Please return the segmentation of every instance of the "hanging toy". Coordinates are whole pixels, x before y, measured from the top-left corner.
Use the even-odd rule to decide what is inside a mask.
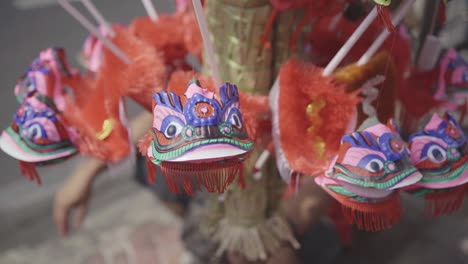
[[[162,174],[170,190],[175,193],[180,193],[180,184],[188,195],[193,195],[194,191],[193,187],[200,189],[200,184],[204,186],[208,192],[222,193],[238,176],[242,183],[242,162],[253,147],[253,143],[249,137],[240,109],[239,94],[236,86],[226,83],[219,89],[219,98],[212,89],[203,88],[198,80],[192,80],[184,94],[171,91],[156,93],[152,96],[154,100],[152,137],[146,137],[146,141],[152,139],[147,149],[140,147],[151,162],[161,167]],[[150,176],[150,181],[154,181],[154,174]]]
[[[39,176],[35,170],[35,165],[42,166],[56,162],[70,157],[77,153],[76,147],[72,144],[72,138],[76,137],[74,131],[68,130],[64,124],[59,112],[56,112],[52,101],[46,102],[49,98],[41,96],[37,93],[33,96],[26,98],[22,105],[16,113],[12,125],[3,131],[0,141],[0,148],[5,152],[14,158],[20,161],[21,172],[31,180],[36,180],[38,184],[42,184]]]
[[[39,55],[26,70],[24,75],[19,80],[14,89],[14,93],[19,103],[23,103],[23,100],[36,92],[43,94],[51,94],[56,97],[59,104],[58,108],[63,109],[63,103],[64,90],[62,86],[64,81],[69,82],[76,76],[77,72],[76,70],[70,68],[66,60],[65,51],[60,48],[50,48],[43,51]]]
[[[137,37],[146,42],[150,45],[163,53],[166,66],[170,67],[169,72],[180,70],[190,70],[193,68],[185,62],[185,58],[190,53],[201,61],[203,47],[200,32],[198,28],[194,14],[192,9],[185,7],[175,14],[167,15],[159,15],[156,20],[149,17],[142,17],[134,19],[128,29]]]
[[[66,117],[69,124],[79,130],[80,138],[78,142],[81,152],[106,161],[117,162],[129,154],[130,148],[127,128],[122,119],[122,113],[121,102],[124,97],[129,97],[145,108],[151,110],[151,100],[147,98],[155,91],[161,90],[164,86],[166,75],[163,62],[160,55],[155,49],[136,37],[128,29],[114,27],[116,35],[111,41],[129,57],[132,62],[128,64],[117,57],[109,49],[104,49],[101,65],[97,75],[94,91],[90,94],[86,103],[82,108],[70,103],[66,110]]]
[[[398,189],[411,185],[419,181],[423,177],[411,163],[408,150],[399,135],[392,119],[385,125],[380,123],[374,118],[366,120],[359,130],[343,137],[338,154],[329,170],[325,175],[316,178],[316,182],[334,198],[342,204],[344,216],[350,224],[356,224],[358,228],[368,231],[377,231],[388,228],[398,222],[402,213]]]
[[[442,57],[434,68],[423,71],[417,69],[413,69],[410,76],[399,90],[399,98],[403,103],[405,111],[405,115],[403,121],[403,126],[413,132],[417,130],[417,124],[421,123],[422,118],[433,111],[438,109],[452,112],[457,118],[460,125],[465,125],[467,121],[466,116],[468,109],[468,77],[468,63],[454,50],[448,50]]]
[[[58,0],[59,4],[97,39],[96,45],[102,45],[106,47],[101,53],[99,58],[96,87],[105,87],[108,103],[105,104],[112,109],[108,109],[115,113],[112,115],[118,116],[119,101],[123,96],[127,96],[149,111],[151,111],[151,95],[154,91],[155,87],[163,87],[167,80],[166,64],[164,65],[162,54],[147,42],[137,37],[131,29],[117,25],[109,26],[107,22],[101,22],[101,26],[105,34],[101,34],[100,30],[96,29],[89,20],[82,15],[77,9],[64,0]]]
[[[104,59],[100,73],[102,75],[98,81],[102,79],[103,83],[108,83],[107,87],[109,96],[116,96],[119,94],[130,98],[148,111],[151,111],[152,107],[151,97],[152,93],[159,91],[166,86],[168,76],[164,62],[164,55],[146,42],[136,37],[130,29],[115,27],[116,36],[111,40],[133,61],[129,64],[125,63],[108,50],[106,49],[104,53]],[[118,105],[112,105],[118,109]]]
[[[468,110],[468,63],[455,50],[451,49],[446,52],[446,53],[441,60],[438,84],[434,96],[435,99],[441,102],[441,107],[446,110],[459,113],[459,121],[461,125],[465,121],[466,113]]]
[[[421,181],[408,188],[409,192],[426,199],[426,214],[436,216],[449,214],[459,209],[463,201],[468,181],[468,141],[462,130],[456,121],[450,114],[446,113],[444,117],[440,118],[438,114],[433,114],[432,118],[427,122],[422,131],[412,134],[409,140],[411,155],[411,160],[415,166],[419,169],[423,176]]]
[[[182,86],[170,84],[177,82],[178,75],[172,74],[169,84],[170,90],[153,94],[153,127],[150,134],[145,136],[139,146],[141,152],[148,158],[149,172],[149,181],[154,182],[154,169],[150,162],[160,166],[167,185],[172,192],[181,193],[180,184],[188,195],[194,195],[193,185],[201,189],[200,183],[210,192],[222,193],[238,177],[240,185],[244,185],[242,163],[246,156],[253,148],[253,142],[249,137],[240,109],[239,94],[236,86],[228,83],[222,84],[216,62],[201,2],[194,0],[193,5],[203,42],[213,74],[213,79],[202,88],[201,83],[196,80],[190,81],[186,91],[181,90]],[[219,87],[219,97],[215,93],[216,89],[206,87],[213,87]]]
[[[57,0],[60,5],[74,18],[91,33],[106,47],[103,51],[101,66],[98,73],[98,77],[96,86],[107,89],[107,92],[100,88],[96,89],[103,93],[108,93],[109,98],[105,97],[108,102],[105,105],[109,107],[114,111],[113,115],[118,116],[117,111],[119,104],[120,97],[127,96],[131,98],[146,109],[151,110],[151,95],[154,87],[162,87],[166,80],[166,74],[164,65],[160,54],[152,47],[135,36],[126,28],[115,26],[112,29],[113,34],[106,38],[93,25],[88,19],[81,14],[78,10],[65,0]],[[100,119],[98,124],[90,125],[97,131],[102,127],[102,123]],[[101,101],[94,102],[94,106],[98,108],[103,105],[103,99],[96,99]],[[73,122],[79,122],[80,117],[74,117]],[[145,57],[140,55],[145,53]],[[93,116],[92,120],[97,119]]]
[[[78,134],[64,122],[63,111],[66,106],[65,86],[71,83],[76,76],[76,71],[68,67],[65,57],[65,53],[62,49],[50,48],[40,53],[39,57],[35,60],[15,87],[15,95],[22,104],[14,115],[13,123],[3,131],[0,140],[0,148],[9,155],[20,161],[21,173],[31,180],[36,180],[38,184],[42,184],[35,166],[43,166],[58,162],[72,156],[78,152],[74,144]]]
[[[322,174],[328,166],[331,157],[335,155],[339,147],[339,140],[346,132],[355,128],[358,116],[356,109],[359,102],[358,94],[359,90],[352,93],[347,93],[347,86],[330,76],[376,17],[375,8],[365,19],[324,69],[312,65],[302,64],[292,60],[285,64],[280,71],[280,76],[270,94],[270,103],[273,114],[273,135],[278,169],[282,178],[289,184],[293,181],[298,182],[298,180],[292,179],[292,175],[298,176],[303,175],[316,176]],[[307,140],[297,140],[305,135]],[[362,79],[362,75],[355,79]]]
[[[315,176],[326,170],[328,161],[337,152],[339,145],[339,138],[346,133],[350,120],[356,120],[357,116],[355,109],[359,101],[357,92],[346,94],[346,87],[330,77],[322,76],[322,69],[310,64],[302,63],[292,58],[281,69],[279,79],[274,85],[270,94],[270,103],[273,114],[273,136],[278,169],[281,176],[288,184],[292,183],[291,176],[299,174]]]
[[[101,34],[99,36],[95,34],[90,30],[92,34],[87,37],[82,48],[82,50],[78,57],[78,61],[81,63],[84,68],[88,70],[88,74],[92,75],[98,72],[100,67],[103,55],[103,49],[106,45],[108,49],[109,48],[108,44],[103,43],[102,39],[107,40],[113,38],[116,34],[112,27],[118,27],[120,26],[110,24],[99,10],[93,3],[91,0],[80,0],[82,3],[93,17],[99,24],[99,28],[96,30]],[[82,15],[77,12],[69,12],[76,9],[72,8],[66,8],[70,5],[65,4],[64,8],[73,16],[83,25],[88,24],[86,27],[92,26],[91,23],[87,22]],[[127,58],[123,58],[124,60]],[[122,53],[125,56],[126,55]]]

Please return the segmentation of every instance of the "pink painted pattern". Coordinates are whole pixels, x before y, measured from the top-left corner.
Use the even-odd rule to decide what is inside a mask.
[[[179,118],[184,122],[185,122],[185,118],[183,114],[174,110],[164,106],[156,105],[154,109],[153,110],[153,127],[159,130],[160,132],[162,129],[162,123],[164,119],[168,116],[175,116]]]
[[[214,98],[214,93],[208,90],[209,89],[202,88],[195,83],[191,83],[188,87],[187,90],[184,95],[185,95],[187,99],[193,98],[192,97],[193,95],[198,93],[199,94],[207,98],[212,99]]]
[[[358,148],[351,148],[344,154],[344,158],[341,163],[345,165],[356,166],[358,166],[357,165],[361,159],[369,155],[376,155],[380,157],[384,160],[386,159],[385,155],[381,152],[368,149]]]
[[[39,156],[37,155],[31,154],[22,149],[9,134],[4,131],[3,132],[0,138],[0,148],[9,155],[18,160],[29,162],[42,162],[61,158],[66,157],[72,154],[70,151],[65,151],[55,154],[47,154]]]

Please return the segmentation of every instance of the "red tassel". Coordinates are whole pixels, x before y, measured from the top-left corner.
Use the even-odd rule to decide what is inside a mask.
[[[286,189],[284,193],[283,194],[283,199],[289,199],[295,192],[295,185],[289,184]]]
[[[443,215],[447,215],[459,210],[463,202],[466,190],[466,185],[462,185],[457,187],[446,190],[441,191],[428,194],[425,195],[425,212],[426,216],[437,217]]]
[[[283,199],[288,199],[295,194],[296,194],[297,189],[296,191],[298,177],[298,173],[295,172],[291,174],[291,177],[290,182],[287,187],[283,195]]]
[[[352,244],[352,225],[348,223],[348,222],[343,216],[342,207],[338,202],[334,201],[330,204],[327,213],[329,217],[335,225],[338,236],[343,247],[350,247]]]
[[[375,203],[371,203],[355,202],[351,207],[347,206],[343,206],[343,213],[349,224],[355,224],[360,229],[367,231],[374,232],[391,228],[394,225],[398,223],[401,218],[403,211],[400,201],[399,194],[395,194],[387,201]]]
[[[161,166],[162,174],[170,191],[174,193],[181,193],[180,185],[188,195],[194,195],[194,184],[197,190],[201,190],[201,185],[205,187],[208,192],[215,193],[223,193],[229,185],[233,183],[237,176],[238,179],[238,183],[241,187],[245,187],[245,181],[243,177],[243,163],[238,159],[233,159],[220,163],[192,163],[170,162],[162,162]]]
[[[261,38],[260,43],[262,47],[266,48],[270,47],[271,43],[270,44],[267,40],[268,37],[271,32],[274,22],[279,12],[279,10],[275,8],[274,8],[268,19],[266,26],[263,33],[262,34]],[[268,43],[268,46],[267,44]]]
[[[403,211],[400,201],[400,197],[399,192],[395,192],[391,197],[384,201],[374,202],[363,202],[354,200],[344,196],[342,196],[333,192],[327,192],[331,195],[342,205],[342,210],[345,220],[350,224],[354,224],[361,230],[373,232],[391,228],[394,224],[398,223],[401,218]]]
[[[168,172],[171,171],[164,166],[161,166],[161,168],[162,176],[164,177],[166,184],[171,192],[173,193],[180,194],[181,192],[177,182],[176,183],[175,177],[172,176],[172,173]]]
[[[396,29],[391,20],[390,10],[389,7],[379,5],[377,8],[378,12],[379,15],[382,20],[382,21],[387,29],[390,33],[395,33],[396,31]]]
[[[22,161],[19,161],[19,163],[21,174],[27,177],[29,181],[36,181],[38,185],[41,185],[42,184],[41,179],[39,176],[38,172],[37,172],[35,163],[31,163]]]
[[[151,185],[152,184],[155,182],[156,174],[156,170],[155,166],[152,161],[148,158],[146,159],[148,174],[148,181]]]
[[[240,172],[238,178],[238,186],[239,186],[243,189],[245,189],[246,185],[246,184],[244,176],[244,171],[243,166],[240,170]]]
[[[268,151],[274,155],[275,151],[275,148],[273,140],[270,140],[270,141],[267,146],[266,149]]]

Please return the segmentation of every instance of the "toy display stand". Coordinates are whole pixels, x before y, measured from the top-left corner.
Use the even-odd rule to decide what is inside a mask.
[[[219,66],[221,78],[237,84],[240,89],[251,94],[262,95],[267,95],[281,64],[295,52],[287,46],[295,27],[299,22],[301,10],[293,10],[279,13],[274,28],[268,38],[268,42],[273,44],[263,47],[258,44],[261,35],[267,24],[272,8],[268,0],[246,1],[234,1],[230,0],[216,1],[212,0],[205,2],[209,28],[212,34],[215,53]],[[228,189],[226,193],[213,199],[221,199],[225,202],[213,201],[216,205],[210,221],[206,221],[208,232],[219,245],[216,255],[220,256],[227,251],[233,251],[245,256],[249,261],[264,260],[276,250],[285,242],[298,249],[299,244],[294,237],[293,232],[286,220],[279,210],[280,202],[285,186],[277,175],[276,169],[272,162],[263,168],[261,179],[254,179],[253,175],[255,163],[263,149],[256,148],[244,165],[245,188],[233,187]]]

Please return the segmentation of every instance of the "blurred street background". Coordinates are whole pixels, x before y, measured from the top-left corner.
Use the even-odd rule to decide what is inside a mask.
[[[115,263],[124,263],[132,258],[137,263],[154,263],[154,259],[159,259],[158,263],[180,263],[181,249],[178,245],[178,235],[180,224],[177,219],[160,204],[153,194],[142,189],[133,179],[134,170],[130,168],[100,176],[94,190],[89,216],[82,230],[78,233],[64,239],[58,236],[52,218],[53,194],[78,163],[80,158],[75,158],[57,166],[39,169],[44,184],[39,187],[20,176],[18,164],[14,159],[2,153],[0,157],[0,264],[33,263],[106,263],[105,260],[113,259]],[[66,48],[69,63],[74,67],[78,67],[77,56],[88,33],[57,4],[55,0],[0,0],[0,102],[1,108],[0,123],[4,125],[9,123],[18,105],[13,95],[13,87],[20,76],[40,51],[52,46]],[[128,23],[136,16],[146,15],[144,8],[138,0],[99,0],[93,1],[110,21],[124,24]],[[172,0],[154,1],[158,12],[171,12],[175,9]],[[129,103],[130,116],[134,116],[140,109],[135,104]],[[92,19],[78,1],[71,1],[81,12]],[[146,234],[157,234],[156,238]],[[157,252],[165,252],[164,257]],[[137,253],[134,248],[141,249]]]
[[[60,238],[55,230],[52,218],[52,201],[54,192],[76,165],[79,158],[73,159],[57,166],[40,169],[44,184],[39,187],[20,176],[17,162],[5,154],[0,153],[0,264],[107,263],[130,263],[130,259],[138,263],[183,263],[191,257],[185,252],[178,238],[181,224],[151,193],[138,186],[133,179],[133,170],[129,169],[101,176],[96,185],[89,215],[82,230],[66,239]],[[65,47],[71,65],[77,67],[76,57],[88,33],[52,0],[1,0],[0,5],[0,124],[5,125],[11,122],[12,115],[18,106],[12,92],[18,78],[41,50],[51,46]],[[438,219],[424,219],[422,202],[405,196],[406,215],[402,222],[391,230],[376,234],[358,233],[353,248],[343,253],[337,263],[407,264],[468,264],[468,207],[466,203],[460,213]],[[93,0],[109,21],[126,24],[134,17],[146,14],[139,0]],[[159,12],[172,12],[174,8],[173,0],[158,0],[153,2]],[[134,115],[140,110],[134,104],[130,104],[130,114]],[[75,6],[87,15],[80,3],[73,1]],[[461,29],[468,33],[465,14],[465,24]],[[463,12],[467,12],[465,0]]]

